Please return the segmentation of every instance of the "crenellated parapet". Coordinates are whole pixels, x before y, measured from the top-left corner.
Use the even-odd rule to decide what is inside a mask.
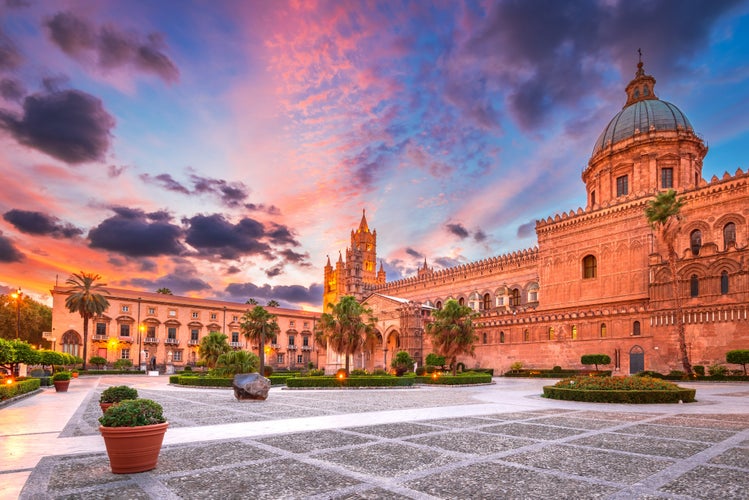
[[[533,247],[477,261],[426,273],[422,272],[419,276],[414,276],[376,286],[373,290],[380,291],[385,288],[405,286],[429,282],[434,280],[447,279],[459,276],[462,280],[467,275],[477,274],[534,265],[538,262],[538,247]]]

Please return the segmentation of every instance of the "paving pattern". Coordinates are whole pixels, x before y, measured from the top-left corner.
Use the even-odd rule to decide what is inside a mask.
[[[749,413],[712,412],[710,402],[694,408],[687,405],[625,406],[560,404],[530,395],[532,410],[480,412],[482,403],[493,397],[487,388],[351,391],[275,391],[265,403],[236,402],[229,392],[163,388],[139,389],[140,395],[161,402],[171,425],[195,436],[194,442],[164,446],[155,470],[133,475],[112,475],[105,452],[45,456],[32,471],[19,497],[26,499],[171,498],[200,499],[257,498],[365,499],[416,498],[476,499],[480,498],[734,499],[749,499]],[[299,432],[251,433],[239,438],[200,440],[205,425],[246,421],[248,429],[262,421],[334,416],[358,414],[353,425]],[[97,434],[98,395],[105,386],[100,384],[80,406],[59,436],[85,436]],[[410,411],[401,421],[373,423],[375,412],[420,409],[417,420]],[[447,407],[479,414],[435,417],[436,408]]]

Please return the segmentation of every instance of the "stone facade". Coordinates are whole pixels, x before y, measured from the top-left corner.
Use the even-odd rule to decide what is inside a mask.
[[[725,351],[749,347],[749,173],[741,170],[705,181],[702,177],[702,161],[708,149],[679,108],[655,97],[655,78],[644,73],[641,61],[634,78],[626,88],[627,100],[624,107],[604,129],[582,174],[587,194],[588,206],[536,221],[537,247],[438,271],[429,268],[426,261],[415,277],[382,284],[360,281],[352,287],[369,293],[365,301],[380,319],[380,342],[371,357],[370,367],[379,366],[380,350],[406,349],[419,361],[432,350],[422,326],[414,328],[413,311],[428,322],[429,311],[452,297],[477,311],[477,340],[475,358],[462,359],[467,367],[492,367],[501,373],[518,361],[527,367],[550,368],[556,365],[579,369],[582,354],[604,353],[610,355],[614,372],[633,373],[643,369],[664,372],[682,369],[678,351],[670,273],[663,257],[666,253],[646,220],[645,207],[657,192],[673,188],[684,199],[682,227],[677,240],[679,259],[677,264],[689,357],[693,365],[725,363]]]
[[[118,359],[129,359],[136,365],[150,363],[153,358],[159,370],[164,371],[170,365],[177,369],[194,364],[199,360],[198,347],[201,339],[213,331],[225,332],[233,349],[251,350],[257,354],[258,347],[249,343],[242,334],[240,324],[242,316],[252,305],[105,287],[110,306],[104,314],[89,321],[89,333],[88,358],[100,355],[112,363]],[[316,345],[313,333],[320,314],[315,312],[268,307],[268,311],[276,316],[281,331],[275,342],[266,344],[266,363],[272,367],[296,370],[305,368],[310,361],[316,366],[325,360],[325,350]],[[53,299],[53,315],[52,336],[56,349],[79,356],[83,355],[82,319],[79,314],[70,312],[65,306],[65,300],[70,292],[69,288],[56,286],[51,291]]]

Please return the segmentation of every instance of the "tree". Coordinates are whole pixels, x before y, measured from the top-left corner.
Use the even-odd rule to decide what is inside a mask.
[[[8,339],[15,339],[17,327],[20,323],[20,333],[19,338],[28,342],[33,345],[48,346],[48,341],[43,339],[42,332],[51,331],[52,319],[52,311],[50,307],[36,301],[26,294],[19,299],[15,299],[9,294],[0,296],[0,337]],[[16,300],[21,300],[17,304]]]
[[[160,294],[169,295],[173,295],[173,293],[170,288],[164,287],[163,287],[156,290],[156,293]]]
[[[330,313],[323,313],[318,324],[317,339],[322,345],[329,346],[334,352],[345,355],[345,373],[349,375],[349,358],[362,350],[365,345],[374,340],[376,329],[375,325],[376,319],[372,315],[372,310],[358,303],[354,296],[343,296],[337,304],[329,304]]]
[[[12,374],[13,373],[12,366],[16,358],[15,350],[12,343],[8,340],[0,338],[0,367]]]
[[[222,355],[217,359],[216,366],[213,371],[214,374],[220,376],[231,376],[242,373],[250,373],[257,372],[260,363],[258,356],[251,352],[239,350],[237,351],[231,351]]]
[[[74,273],[66,280],[66,284],[72,287],[70,295],[66,298],[65,305],[70,312],[78,312],[81,316],[83,320],[83,364],[82,369],[86,371],[86,364],[88,341],[88,327],[89,319],[103,313],[109,306],[109,302],[105,296],[109,293],[103,288],[105,285],[95,282],[101,278],[100,274],[86,273],[82,271],[78,274]]]
[[[445,364],[446,361],[444,356],[437,355],[436,353],[431,353],[426,356],[425,363],[428,366],[432,366],[442,368]]]
[[[746,364],[749,364],[749,350],[733,350],[726,353],[726,362],[733,364],[741,364],[743,368],[745,377],[747,375],[747,371]]]
[[[680,355],[685,373],[691,377],[693,373],[687,350],[685,328],[683,320],[682,300],[677,270],[678,255],[675,248],[676,240],[681,228],[681,209],[684,203],[683,198],[677,199],[675,190],[671,189],[665,192],[658,193],[655,198],[649,201],[645,211],[648,222],[652,229],[656,230],[666,249],[666,259],[671,275],[672,292],[674,299],[676,326]]]
[[[587,354],[581,356],[581,364],[586,365],[595,365],[595,370],[598,371],[598,365],[607,365],[611,363],[611,359],[608,355],[604,354]]]
[[[258,342],[259,374],[264,375],[265,363],[264,349],[266,340],[275,340],[280,331],[275,315],[271,314],[263,307],[258,305],[244,313],[240,323],[240,327],[245,337],[246,338]]]
[[[474,355],[474,343],[477,339],[472,320],[475,314],[470,307],[460,305],[456,300],[450,299],[444,305],[442,309],[433,311],[434,321],[427,324],[427,332],[431,335],[433,348],[441,355],[450,361],[453,376],[457,374],[457,357],[463,354]]]
[[[232,350],[228,342],[228,337],[220,332],[213,331],[201,339],[198,350],[201,358],[209,368],[215,367],[217,361],[220,356]]]
[[[257,300],[253,298],[249,298],[246,302],[246,304],[251,305],[258,305],[258,301]]]
[[[272,299],[267,302],[267,307],[276,307],[274,308],[280,307],[280,306],[279,302],[274,299]]]
[[[407,351],[398,351],[394,357],[391,363],[391,367],[395,369],[397,376],[401,376],[406,372],[412,370],[415,364],[413,359]]]

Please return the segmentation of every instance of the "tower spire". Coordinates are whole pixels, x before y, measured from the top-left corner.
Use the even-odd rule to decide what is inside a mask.
[[[634,80],[630,81],[625,90],[627,94],[627,100],[624,106],[625,107],[640,101],[647,100],[657,99],[654,92],[654,86],[656,82],[655,78],[650,75],[645,74],[643,67],[642,55],[642,51],[639,47],[637,51],[638,55],[637,69]]]
[[[369,229],[368,224],[366,218],[365,209],[362,209],[362,218],[359,227],[359,232],[363,232],[368,233]]]

